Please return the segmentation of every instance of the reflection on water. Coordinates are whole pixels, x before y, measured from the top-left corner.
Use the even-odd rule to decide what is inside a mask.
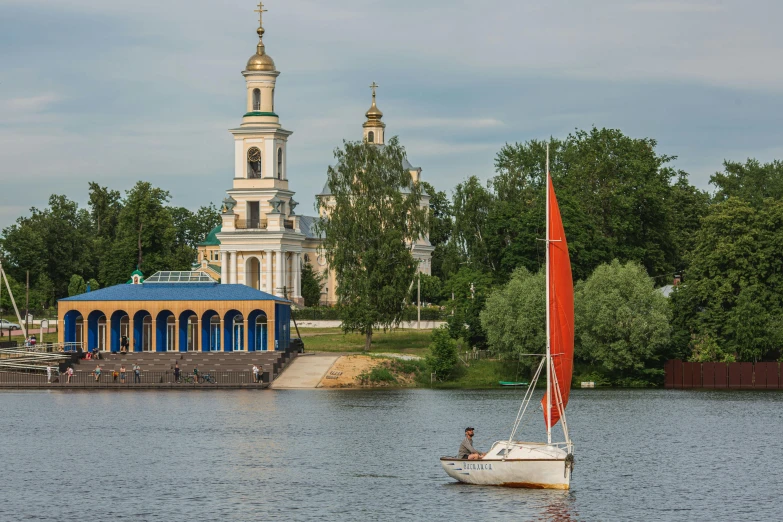
[[[508,435],[522,393],[517,390],[474,391],[392,390],[376,391],[304,390],[300,391],[152,392],[129,393],[59,392],[0,392],[2,471],[0,475],[0,520],[34,519],[39,520],[171,520],[189,518],[216,520],[454,520],[458,519],[497,520],[771,520],[778,519],[778,493],[783,483],[777,462],[783,418],[783,395],[778,393],[641,390],[573,390],[568,421],[576,446],[576,462],[571,491],[510,489],[457,484],[444,474],[437,457],[455,454],[467,425],[476,426],[475,446],[482,451]],[[524,423],[520,440],[543,440],[542,414],[537,410]]]

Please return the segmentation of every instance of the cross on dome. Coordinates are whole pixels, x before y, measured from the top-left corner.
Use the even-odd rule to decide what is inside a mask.
[[[262,20],[264,12],[268,12],[268,10],[264,9],[264,5],[262,1],[258,3],[258,9],[253,12],[259,13],[259,25],[262,26],[263,24]]]

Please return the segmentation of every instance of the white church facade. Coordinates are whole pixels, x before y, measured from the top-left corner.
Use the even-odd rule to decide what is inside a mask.
[[[222,222],[199,246],[199,269],[227,284],[242,284],[302,304],[301,287],[302,266],[308,262],[324,276],[321,302],[328,305],[336,302],[336,281],[321,250],[322,242],[314,230],[318,217],[296,214],[295,192],[289,187],[289,173],[287,169],[287,143],[293,132],[284,129],[275,110],[274,94],[279,73],[272,58],[266,52],[263,40],[264,30],[261,17],[264,11],[261,3],[259,7],[260,23],[257,32],[259,39],[256,52],[248,61],[243,74],[246,85],[246,108],[240,127],[230,130],[234,138],[234,169],[233,184],[222,204],[221,213]],[[381,146],[385,143],[383,115],[376,105],[375,83],[373,86],[373,100],[364,125],[364,140]],[[431,274],[432,247],[425,235],[412,244],[413,255],[419,262],[419,271]],[[416,182],[420,180],[422,169],[411,166],[406,160],[406,167]],[[316,197],[328,200],[330,195],[327,187]],[[429,195],[423,195],[422,206],[429,208]]]

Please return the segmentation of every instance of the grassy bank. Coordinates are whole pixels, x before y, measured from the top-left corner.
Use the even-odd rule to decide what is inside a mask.
[[[426,354],[432,335],[431,330],[404,330],[400,329],[388,332],[376,332],[373,336],[372,346],[369,353],[399,353],[422,356]],[[364,336],[360,334],[344,334],[338,329],[317,328],[313,329],[300,328],[300,332],[304,341],[306,352],[329,352],[364,353]]]

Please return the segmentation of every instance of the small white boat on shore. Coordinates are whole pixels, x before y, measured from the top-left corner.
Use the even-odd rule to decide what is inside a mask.
[[[495,442],[483,458],[474,460],[446,457],[440,459],[442,467],[449,476],[461,482],[469,484],[548,489],[569,489],[574,460],[573,455],[574,446],[569,436],[565,415],[572,380],[574,336],[573,282],[567,244],[562,222],[549,171],[549,160],[547,151],[547,207],[546,268],[547,342],[546,351],[522,401],[509,439]],[[535,386],[544,366],[546,367],[547,389],[542,404],[547,435],[547,443],[514,441],[514,437],[530,402]],[[552,428],[560,421],[565,441],[552,443]]]

